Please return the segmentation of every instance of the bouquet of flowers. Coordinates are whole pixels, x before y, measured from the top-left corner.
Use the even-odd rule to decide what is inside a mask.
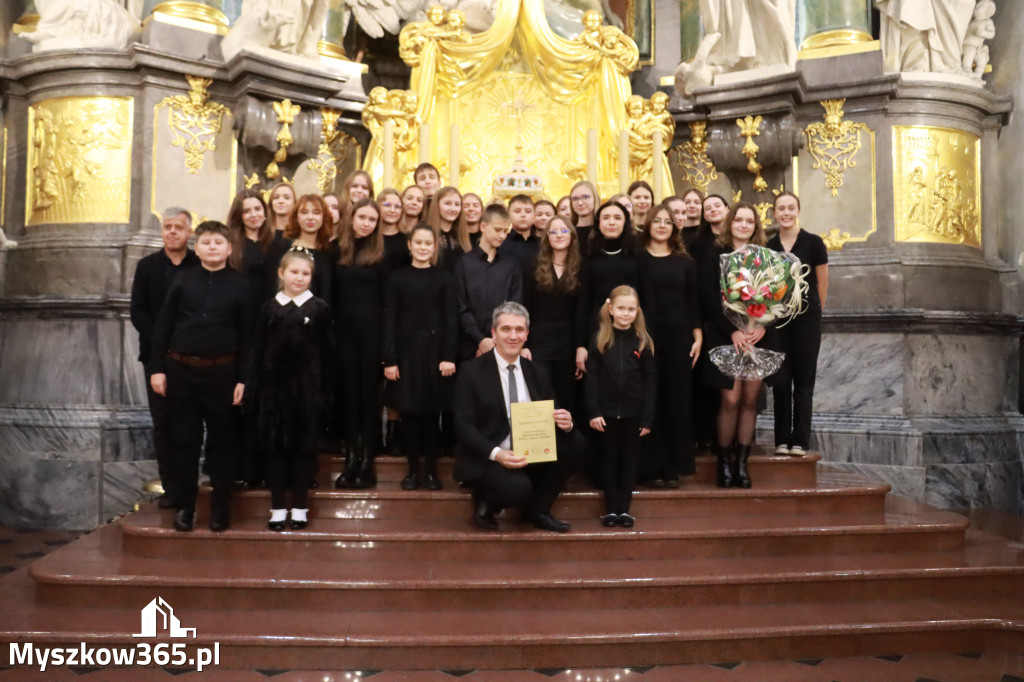
[[[724,315],[740,329],[750,331],[757,325],[765,326],[776,323],[783,326],[803,311],[808,267],[792,254],[778,252],[757,245],[747,245],[721,257],[720,282]],[[784,353],[758,349],[748,352],[738,352],[732,345],[713,348],[708,356],[725,375],[746,379],[763,379],[778,371],[784,359]]]

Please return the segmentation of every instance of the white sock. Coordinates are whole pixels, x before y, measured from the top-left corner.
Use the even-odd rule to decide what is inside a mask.
[[[287,519],[288,509],[270,509],[271,515],[270,522],[282,522]]]
[[[307,521],[307,517],[308,509],[302,509],[294,508],[290,510],[291,516],[292,521]]]

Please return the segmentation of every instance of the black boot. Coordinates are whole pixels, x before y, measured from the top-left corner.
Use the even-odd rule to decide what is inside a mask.
[[[723,447],[718,445],[712,445],[712,452],[717,456],[717,486],[724,488],[730,488],[734,486],[731,459],[732,446]]]
[[[384,453],[388,455],[395,455],[400,452],[399,441],[400,443],[399,420],[387,420],[385,427],[385,432]]]
[[[350,444],[343,445],[343,450],[345,457],[345,463],[343,471],[335,480],[335,488],[340,489],[353,488],[355,478],[361,466],[360,454],[359,449]]]
[[[352,487],[358,489],[363,489],[372,487],[377,484],[377,478],[375,470],[375,457],[373,452],[364,446],[360,446],[358,456],[360,459],[360,466],[356,469],[356,474],[352,482]]]
[[[747,489],[751,487],[751,481],[747,469],[748,460],[750,455],[751,445],[734,445],[733,471],[734,485],[737,487]]]

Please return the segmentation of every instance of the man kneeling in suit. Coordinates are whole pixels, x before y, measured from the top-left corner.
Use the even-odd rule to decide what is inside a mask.
[[[566,533],[571,525],[556,519],[550,514],[551,506],[576,468],[582,452],[582,438],[575,432],[571,414],[565,409],[554,409],[557,439],[557,461],[528,464],[525,457],[515,455],[511,449],[510,402],[554,399],[554,391],[545,369],[520,356],[529,331],[529,313],[520,303],[504,302],[493,311],[491,331],[496,348],[460,365],[455,392],[454,417],[458,443],[454,473],[454,478],[472,488],[474,507],[473,521],[482,528],[495,531],[498,527],[495,515],[505,508],[523,508],[525,520],[544,530]]]

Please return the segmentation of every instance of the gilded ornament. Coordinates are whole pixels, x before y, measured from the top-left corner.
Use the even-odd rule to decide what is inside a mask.
[[[759,202],[754,205],[756,210],[763,229],[768,229],[773,223],[773,221],[769,214],[774,209],[774,202]]]
[[[855,154],[862,148],[861,133],[870,131],[864,123],[843,120],[844,116],[843,106],[845,99],[821,101],[825,113],[824,122],[809,124],[804,131],[808,152],[814,160],[813,169],[821,169],[825,174],[825,187],[831,191],[831,196],[837,197],[839,188],[843,187],[843,174],[845,170],[856,166]]]
[[[768,185],[761,175],[762,165],[756,159],[760,147],[754,141],[754,137],[760,136],[760,127],[764,118],[760,115],[755,117],[748,115],[744,118],[736,120],[741,135],[746,139],[741,153],[748,158],[747,170],[755,176],[754,185],[755,191],[760,192],[767,191]]]
[[[742,189],[738,189],[733,191],[732,198],[732,203],[735,204],[741,201],[743,193],[742,194]]]
[[[626,100],[625,108],[628,124],[630,159],[630,180],[651,180],[653,173],[655,155],[663,165],[662,178],[671,177],[667,162],[667,152],[675,133],[675,124],[671,115],[667,111],[668,95],[662,92],[655,92],[648,101],[637,95],[632,95]],[[653,138],[656,129],[662,132],[663,147],[660,151],[653,148]]]
[[[26,225],[49,223],[124,222],[129,221],[131,176],[131,137],[134,99],[127,97],[69,97],[44,101],[29,107],[28,178],[26,209]]]
[[[231,117],[231,112],[224,105],[208,101],[208,88],[213,83],[211,79],[186,75],[191,91],[186,95],[179,95],[167,97],[156,106],[156,110],[166,107],[168,111],[167,122],[174,136],[172,146],[182,147],[185,153],[185,165],[189,174],[198,174],[203,167],[203,160],[205,153],[216,151],[216,139],[221,130],[224,117]]]
[[[250,189],[256,186],[260,183],[260,178],[258,172],[254,171],[251,176],[244,177],[244,185],[246,189]]]
[[[676,148],[677,156],[677,164],[683,172],[683,179],[688,182],[697,190],[706,195],[711,182],[719,177],[716,169],[707,154],[708,147],[707,136],[707,121],[694,121],[689,124],[691,134],[689,140]]]
[[[337,122],[341,115],[340,111],[328,108],[321,108],[322,124],[322,139],[318,149],[317,156],[307,162],[307,167],[317,173],[319,192],[324,193],[332,191],[337,175],[338,169],[348,157],[349,148],[345,141],[355,142],[353,138],[337,129]]]
[[[842,250],[843,246],[852,238],[849,232],[841,232],[840,228],[836,227],[831,229],[827,234],[822,235],[822,239],[826,246],[827,250],[832,251]]]
[[[394,165],[396,184],[411,184],[413,180],[412,175],[415,168],[413,164],[414,153],[418,148],[418,134],[421,121],[417,111],[420,102],[415,92],[407,90],[391,90],[378,86],[369,91],[368,101],[363,110],[362,117],[364,125],[372,134],[369,156],[376,156],[383,153],[383,129],[385,121],[391,121],[393,125],[393,147],[396,159],[391,159]]]
[[[290,126],[301,110],[299,105],[292,104],[289,99],[285,99],[280,102],[273,103],[274,110],[277,115],[277,122],[283,124],[275,138],[279,146],[275,153],[273,161],[266,167],[265,174],[268,179],[277,179],[280,175],[279,164],[284,162],[287,158],[287,149],[295,141],[290,130]]]
[[[954,129],[922,126],[894,126],[893,166],[896,225],[896,237],[898,241],[957,243],[980,247],[981,235],[980,139],[975,135]]]

